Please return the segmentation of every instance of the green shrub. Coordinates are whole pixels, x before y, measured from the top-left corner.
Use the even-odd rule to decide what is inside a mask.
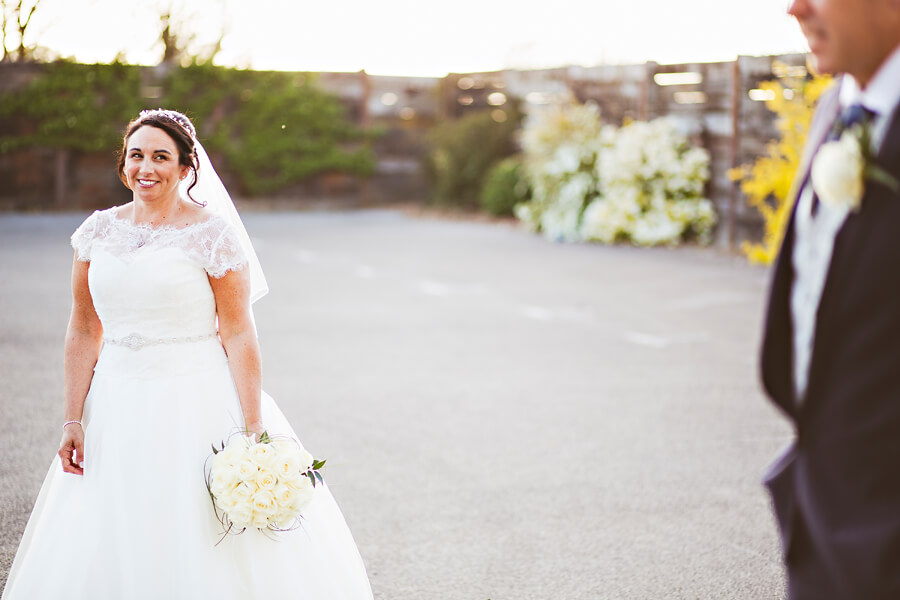
[[[375,159],[367,134],[348,119],[340,99],[318,88],[312,75],[300,73],[258,72],[200,65],[172,69],[153,83],[164,91],[161,99],[145,100],[141,93],[142,80],[155,76],[147,68],[122,64],[85,65],[62,61],[43,65],[39,74],[25,88],[0,95],[0,152],[5,153],[28,147],[65,148],[89,152],[117,152],[125,125],[144,108],[164,107],[182,111],[193,119],[205,148],[224,157],[226,170],[236,175],[244,191],[252,195],[269,193],[322,173],[340,172],[364,176],[374,171]]]
[[[109,65],[89,65],[61,61],[44,65],[40,73],[25,88],[0,96],[0,117],[16,125],[0,136],[0,152],[11,152],[21,148],[36,147],[63,148],[87,152],[100,151],[116,152],[121,142],[121,132],[128,121],[135,116],[143,106],[140,97],[140,67],[116,63]]]
[[[244,71],[203,65],[195,65],[172,71],[167,84],[166,104],[174,108],[189,108],[201,138],[211,150],[222,153],[230,171],[238,175],[244,187],[251,195],[273,192],[318,174],[329,172],[341,172],[364,176],[374,171],[375,159],[365,132],[346,118],[344,107],[337,98],[317,87],[313,75],[301,73]]]
[[[506,120],[501,123],[494,119],[493,110],[478,111],[456,120],[440,123],[428,134],[430,148],[425,161],[425,173],[431,185],[433,203],[476,209],[487,173],[498,161],[513,154],[516,150],[514,135],[522,119],[522,115],[516,103],[509,103],[505,108]]]
[[[524,177],[523,166],[520,158],[515,156],[499,161],[488,173],[481,191],[480,204],[482,210],[496,216],[512,216],[515,205],[530,198],[531,192],[528,182]]]

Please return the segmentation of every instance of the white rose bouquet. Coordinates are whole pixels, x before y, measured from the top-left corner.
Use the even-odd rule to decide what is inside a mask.
[[[325,465],[325,460],[317,460],[295,439],[284,437],[271,438],[264,432],[258,441],[254,441],[253,436],[235,435],[226,443],[222,442],[219,448],[212,446],[213,453],[207,461],[205,472],[207,486],[216,516],[226,529],[226,533],[240,533],[249,528],[283,531],[296,528],[304,510],[310,504],[317,483],[324,483],[320,470]]]

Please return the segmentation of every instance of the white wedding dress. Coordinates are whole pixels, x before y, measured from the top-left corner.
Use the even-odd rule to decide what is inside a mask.
[[[361,600],[373,597],[364,566],[344,519],[326,486],[318,486],[299,529],[272,535],[253,530],[223,537],[223,528],[214,515],[204,479],[204,467],[213,442],[220,442],[244,422],[225,353],[216,333],[215,303],[208,277],[221,277],[231,270],[245,268],[247,260],[231,226],[218,216],[182,229],[135,226],[108,210],[94,212],[71,237],[79,260],[90,261],[89,284],[94,306],[103,326],[104,342],[84,407],[85,460],[83,477],[62,472],[58,458],[53,462],[34,507],[3,592],[2,600],[170,600],[179,599],[222,600]],[[271,398],[263,394],[263,420],[270,433],[296,436]]]

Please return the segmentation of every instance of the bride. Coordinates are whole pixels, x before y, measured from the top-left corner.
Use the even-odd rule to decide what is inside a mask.
[[[64,423],[58,463],[54,461],[39,494],[9,574],[2,600],[68,599],[108,600],[204,598],[227,599],[372,599],[366,571],[347,526],[327,487],[318,486],[297,530],[268,535],[253,529],[223,538],[203,477],[211,443],[223,440],[232,432],[296,436],[271,398],[262,392],[260,355],[250,304],[267,292],[266,283],[244,227],[186,116],[171,110],[144,111],[128,125],[118,165],[119,177],[133,193],[133,202],[92,214],[71,237],[75,255],[72,274],[73,306],[65,341]]]

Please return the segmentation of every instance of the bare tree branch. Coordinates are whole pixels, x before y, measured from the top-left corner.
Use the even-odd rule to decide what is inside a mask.
[[[23,62],[26,58],[25,33],[39,2],[39,0],[33,4],[24,22],[22,18],[24,0],[19,0],[16,10],[17,25],[19,38],[19,44],[16,51],[17,57],[16,61]]]
[[[17,0],[14,4],[6,0],[0,0],[0,10],[2,14],[0,18],[0,40],[3,52],[2,61],[16,61],[21,62],[30,58],[31,49],[26,46],[26,34],[33,18],[42,0],[34,0],[29,9],[25,7],[25,0]],[[18,43],[15,49],[11,50],[8,45],[12,27],[18,35]]]
[[[159,38],[163,46],[163,53],[162,62],[167,64],[210,63],[222,49],[223,41],[229,32],[228,20],[224,18],[216,39],[211,44],[201,44],[201,37],[192,23],[203,22],[208,28],[209,24],[208,17],[214,14],[225,15],[226,3],[221,0],[217,3],[219,10],[207,9],[202,13],[188,13],[184,7],[176,8],[173,2],[169,2],[162,10],[160,17],[163,26]]]
[[[31,8],[28,15],[23,23],[21,16],[22,11],[21,10],[25,0],[20,0],[18,4],[17,10],[18,14],[17,19],[20,33],[24,33],[28,26],[36,10],[40,0],[37,0]]]
[[[0,39],[2,39],[2,50],[3,54],[0,61],[7,62],[11,60],[9,51],[7,47],[7,30],[9,19],[7,0],[0,0]]]
[[[166,64],[172,64],[177,63],[181,52],[178,42],[178,35],[172,32],[171,11],[161,14],[160,19],[163,24],[163,28],[160,34],[160,38],[163,44],[163,53],[162,62]]]

